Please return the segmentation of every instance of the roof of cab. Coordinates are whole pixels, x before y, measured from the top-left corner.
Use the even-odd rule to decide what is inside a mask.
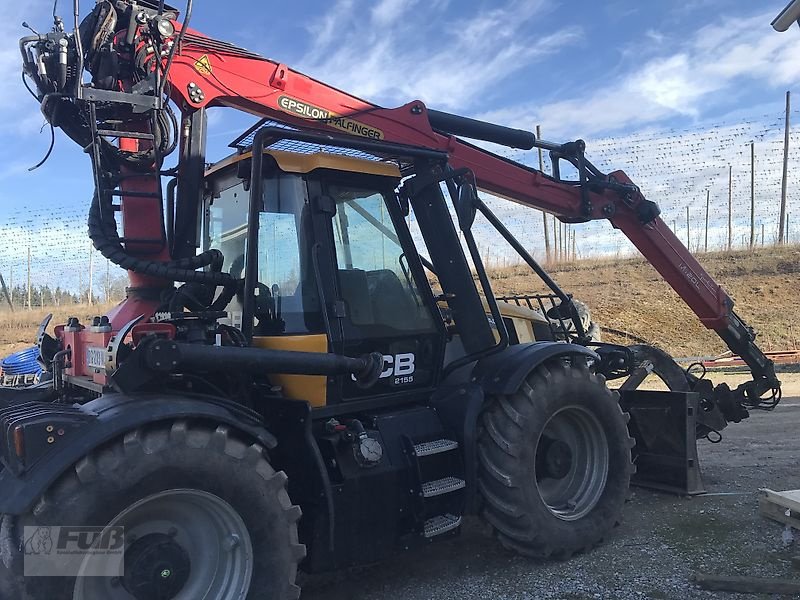
[[[357,173],[363,173],[397,178],[401,178],[400,169],[396,164],[390,162],[369,160],[320,152],[308,154],[266,149],[264,153],[273,157],[282,171],[293,173],[308,173],[316,169],[322,168]],[[206,170],[205,175],[209,176],[241,161],[252,157],[252,150],[242,153],[238,153],[223,159],[212,165]]]

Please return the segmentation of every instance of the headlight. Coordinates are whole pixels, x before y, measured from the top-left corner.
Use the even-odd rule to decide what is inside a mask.
[[[175,28],[173,23],[170,19],[162,18],[157,20],[156,27],[163,40],[172,37],[175,33]]]

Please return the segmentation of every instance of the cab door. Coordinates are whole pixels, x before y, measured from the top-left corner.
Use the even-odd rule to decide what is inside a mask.
[[[330,220],[335,258],[335,291],[341,310],[338,319],[341,338],[335,350],[351,357],[377,351],[385,357],[379,382],[367,389],[359,387],[351,376],[338,378],[339,397],[344,401],[396,394],[406,399],[410,392],[425,393],[436,385],[443,360],[445,330],[410,234],[395,197],[392,183],[378,177],[337,175],[322,179],[322,190],[336,207]]]

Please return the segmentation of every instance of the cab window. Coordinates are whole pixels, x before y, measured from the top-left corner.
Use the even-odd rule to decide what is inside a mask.
[[[328,194],[335,200],[336,208],[333,225],[340,294],[347,307],[347,316],[353,325],[366,327],[372,335],[388,334],[399,331],[407,333],[429,331],[435,327],[428,309],[422,301],[419,289],[412,276],[407,257],[400,244],[395,227],[386,207],[384,195],[378,191],[343,185],[328,185]]]

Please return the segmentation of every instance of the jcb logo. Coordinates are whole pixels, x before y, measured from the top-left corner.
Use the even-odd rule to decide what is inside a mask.
[[[413,353],[402,353],[395,355],[383,355],[384,365],[384,370],[380,373],[380,378],[386,378],[392,376],[407,376],[413,374],[415,370],[415,357]]]
[[[380,375],[380,379],[392,378],[388,384],[398,386],[415,383],[414,373],[415,371],[415,355],[412,353],[401,353],[394,355],[383,355],[383,369]],[[356,381],[355,375],[351,375],[351,380]]]

